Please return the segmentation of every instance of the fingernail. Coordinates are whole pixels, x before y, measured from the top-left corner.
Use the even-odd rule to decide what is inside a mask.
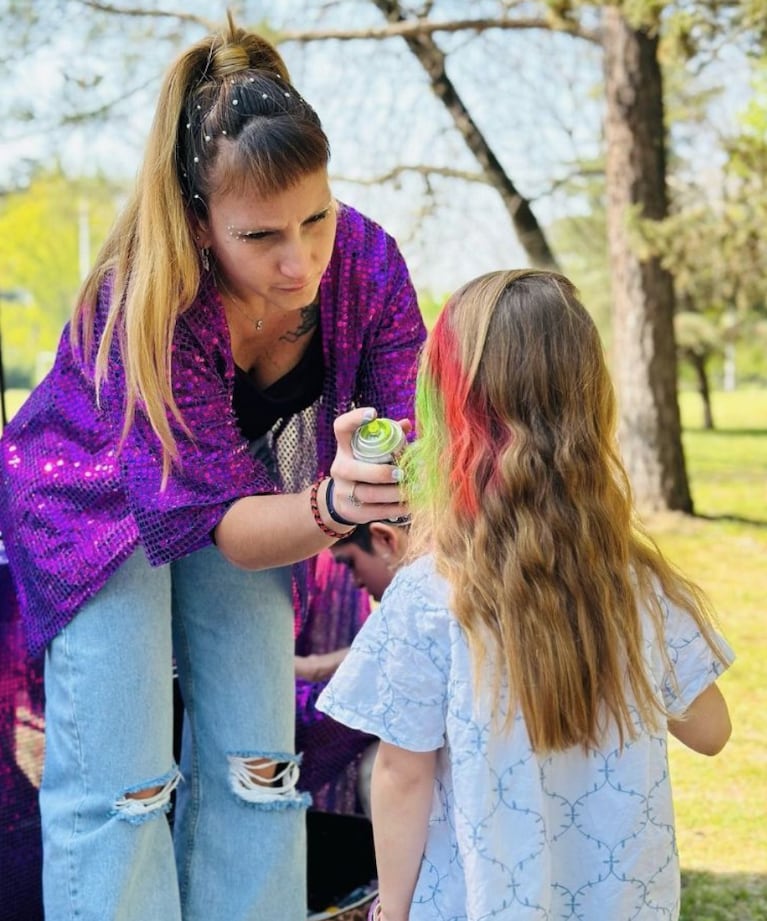
[[[400,467],[395,467],[392,472],[392,480],[396,482],[401,482],[404,478],[404,472]]]
[[[376,416],[376,412],[373,408],[369,408],[364,411],[363,416],[364,421],[368,422],[373,420]]]

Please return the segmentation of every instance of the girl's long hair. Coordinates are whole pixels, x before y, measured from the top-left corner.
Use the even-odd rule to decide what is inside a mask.
[[[113,227],[79,293],[71,328],[72,347],[91,357],[95,348],[94,373],[97,391],[107,376],[112,342],[118,340],[126,377],[124,436],[132,423],[138,403],[145,411],[162,447],[164,481],[177,454],[171,419],[186,429],[174,398],[171,376],[171,345],[177,317],[192,304],[201,282],[201,260],[195,240],[195,221],[205,219],[210,194],[240,191],[269,196],[290,187],[304,176],[328,165],[329,145],[316,113],[290,84],[288,71],[278,51],[265,39],[237,27],[229,14],[227,28],[198,42],[178,57],[165,76],[134,193]],[[100,287],[110,274],[113,280],[111,306],[100,338],[96,329],[96,306]]]
[[[617,725],[621,742],[636,735],[636,716],[646,726],[658,726],[664,710],[647,674],[640,607],[648,608],[661,642],[663,614],[654,588],[659,584],[673,602],[688,610],[715,651],[712,615],[701,592],[672,568],[635,520],[630,486],[616,444],[616,404],[597,329],[568,279],[551,272],[528,270],[489,273],[467,284],[448,301],[426,343],[419,371],[416,401],[417,440],[406,454],[412,516],[412,554],[430,551],[451,586],[453,611],[468,636],[477,686],[488,676],[496,704],[503,687],[510,696],[505,726],[520,707],[534,749],[542,751],[597,744],[610,719]]]

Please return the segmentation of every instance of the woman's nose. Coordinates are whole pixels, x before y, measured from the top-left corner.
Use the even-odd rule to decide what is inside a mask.
[[[281,255],[280,270],[287,277],[303,280],[309,276],[312,262],[311,248],[305,241],[296,241],[286,245],[285,249]]]

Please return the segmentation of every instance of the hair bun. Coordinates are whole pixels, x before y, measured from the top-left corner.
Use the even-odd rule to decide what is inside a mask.
[[[247,70],[252,66],[249,51],[242,44],[228,44],[213,51],[211,73],[214,78],[219,79]]]

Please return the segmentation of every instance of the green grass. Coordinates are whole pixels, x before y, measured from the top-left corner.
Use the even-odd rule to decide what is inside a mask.
[[[730,706],[734,735],[725,750],[714,759],[701,758],[671,739],[671,768],[674,787],[680,855],[683,869],[682,921],[767,921],[767,641],[764,628],[767,591],[767,390],[714,394],[715,431],[707,432],[700,428],[700,404],[695,394],[683,393],[681,399],[686,459],[697,517],[668,514],[646,519],[646,524],[668,556],[707,591],[719,613],[721,627],[737,654],[737,661],[719,682]]]

